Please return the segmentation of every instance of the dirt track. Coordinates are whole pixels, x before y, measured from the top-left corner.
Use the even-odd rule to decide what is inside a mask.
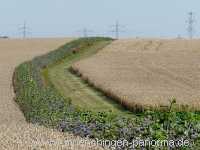
[[[12,85],[12,78],[13,72],[15,67],[24,61],[31,59],[35,56],[43,54],[60,46],[68,41],[72,39],[67,39],[61,38],[63,39],[40,39],[18,40],[11,40],[1,39],[0,42],[0,150],[15,150],[40,149],[89,149],[89,147],[85,148],[83,144],[75,148],[69,147],[64,143],[60,142],[66,142],[66,139],[71,140],[80,140],[80,138],[67,134],[63,134],[40,126],[29,124],[26,122],[24,117],[22,113],[19,109],[17,105],[13,100],[14,95]],[[51,144],[47,144],[51,141]]]
[[[148,107],[160,108],[160,106],[165,106],[169,105],[169,99],[176,97],[178,106],[184,105],[188,105],[194,110],[200,110],[200,40],[195,40],[173,39],[169,40],[153,39],[126,39],[124,40],[119,40],[114,42],[96,55],[90,58],[81,61],[73,66],[75,70],[78,70],[84,77],[89,79],[95,85],[111,95],[118,97],[123,104],[132,108],[140,106],[150,108]]]

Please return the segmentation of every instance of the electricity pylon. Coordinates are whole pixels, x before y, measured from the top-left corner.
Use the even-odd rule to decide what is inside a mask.
[[[188,20],[187,21],[188,25],[187,29],[189,38],[192,39],[194,36],[194,31],[195,33],[194,26],[195,21],[194,17],[194,13],[193,12],[189,12],[188,15]]]
[[[117,20],[115,24],[115,25],[110,26],[114,29],[110,32],[115,33],[115,38],[118,39],[120,38],[120,33],[125,31],[121,31],[123,30],[121,29],[125,27],[122,25],[121,26],[118,20]]]
[[[20,32],[21,34],[22,32],[23,39],[24,39],[28,36],[26,35],[30,33],[30,28],[27,27],[26,21],[25,20],[23,26],[19,28]]]

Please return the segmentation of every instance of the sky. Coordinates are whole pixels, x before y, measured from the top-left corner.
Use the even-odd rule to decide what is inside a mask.
[[[82,31],[85,27],[88,31],[88,35],[93,36],[110,36],[114,34],[111,31],[113,30],[112,24],[113,26],[118,19],[122,31],[120,34],[121,37],[177,37],[177,35],[183,36],[187,36],[187,24],[188,12],[193,11],[194,15],[196,21],[194,25],[196,38],[200,36],[200,0],[0,0],[0,35],[6,35],[12,37],[22,37],[21,29],[25,20],[28,28],[27,36],[32,37],[55,37],[78,36],[84,35]]]

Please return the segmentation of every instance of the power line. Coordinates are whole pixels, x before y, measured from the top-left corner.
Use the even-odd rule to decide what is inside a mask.
[[[194,22],[195,24],[194,13],[193,12],[189,12],[188,15],[188,20],[187,21],[188,25],[187,29],[189,38],[192,39],[194,35],[194,31],[195,33],[194,28]]]
[[[91,36],[89,34],[93,32],[93,31],[86,28],[81,29],[83,30],[76,31],[80,33],[81,33],[84,38]]]
[[[113,30],[111,32],[115,33],[115,38],[118,39],[119,39],[121,31],[122,32],[123,32],[122,29],[124,26],[120,25],[119,21],[117,20],[115,23],[115,25],[112,25]]]
[[[116,39],[119,39],[119,23],[120,22],[116,21],[115,28],[115,35]]]
[[[27,24],[25,20],[23,26],[19,28],[20,32],[21,32],[24,39],[25,39],[30,32],[30,28],[26,26],[28,25]]]
[[[83,31],[83,35],[84,37],[88,37],[88,32],[89,32],[86,27],[85,29],[84,27]]]

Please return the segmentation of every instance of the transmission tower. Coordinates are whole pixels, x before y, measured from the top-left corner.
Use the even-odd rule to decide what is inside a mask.
[[[84,27],[83,32],[83,37],[88,37],[88,32],[89,32],[86,27],[85,29]]]
[[[194,28],[194,22],[195,24],[194,13],[193,12],[189,12],[188,15],[188,20],[187,21],[188,25],[187,29],[189,38],[192,39],[194,35],[194,31],[195,33]]]
[[[84,38],[89,37],[89,34],[93,32],[92,30],[88,30],[87,28],[83,28],[82,30],[79,30],[75,32],[81,33]]]
[[[28,30],[30,30],[27,26],[27,25],[25,20],[23,26],[19,28],[19,29],[22,34],[24,40],[27,36],[28,33],[29,35],[30,31]]]
[[[121,31],[122,32],[123,32],[122,29],[124,26],[120,25],[119,21],[117,20],[115,24],[115,25],[110,26],[114,29],[110,32],[115,33],[115,38],[118,39],[119,39]]]

